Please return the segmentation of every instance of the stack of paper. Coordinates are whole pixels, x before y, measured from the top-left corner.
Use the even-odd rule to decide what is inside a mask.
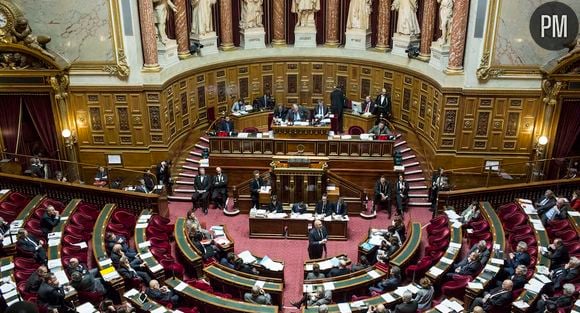
[[[436,277],[440,276],[443,272],[443,270],[436,267],[431,267],[431,268],[428,272],[432,274],[432,275]]]
[[[3,246],[8,246],[12,244],[17,242],[17,237],[14,235],[10,235],[12,236],[5,236],[3,239]]]
[[[484,288],[483,284],[482,284],[478,282],[468,282],[468,287],[472,289],[482,290]]]
[[[123,294],[123,295],[125,298],[129,298],[133,296],[138,294],[139,293],[136,289],[132,289],[128,291]]]
[[[140,229],[147,228],[148,224],[149,223],[138,223],[136,226],[137,229]]]
[[[69,283],[68,277],[67,276],[64,270],[60,270],[54,272],[55,277],[58,279],[59,285],[59,286],[63,286],[65,284]]]
[[[580,212],[574,211],[568,211],[568,214],[571,216],[576,217],[580,217]]]
[[[139,248],[143,248],[150,247],[151,245],[150,241],[146,241],[144,242],[140,242],[138,245]]]
[[[251,252],[247,250],[238,254],[238,257],[242,259],[244,263],[249,264],[256,262],[258,260],[250,253]]]
[[[180,282],[174,289],[174,290],[181,291],[182,291],[188,287],[188,284],[184,282]]]
[[[366,273],[373,279],[375,279],[381,276],[376,270],[373,270]]]
[[[158,307],[152,310],[151,313],[163,313],[168,312],[168,309],[166,307],[162,306],[161,306],[159,307]]]
[[[4,272],[9,271],[13,269],[14,269],[14,264],[15,263],[11,262],[10,263],[5,265],[1,267],[0,268],[0,272]]]
[[[0,194],[2,194],[2,195],[7,193],[10,192],[10,189],[2,189],[1,191],[0,189]]]
[[[161,271],[163,268],[164,267],[160,264],[156,264],[155,266],[151,267],[150,268],[151,272],[155,273]]]
[[[254,285],[255,286],[260,287],[258,288],[263,288],[265,284],[265,281],[257,280]]]
[[[514,305],[519,308],[521,309],[525,309],[529,308],[529,304],[523,301],[524,300],[521,300],[513,302],[513,306]]]
[[[396,299],[390,294],[392,293],[385,293],[380,296],[388,303],[392,303],[396,301]]]
[[[305,293],[309,293],[313,292],[314,288],[314,285],[308,284],[304,284],[303,287],[303,292]]]
[[[89,313],[98,312],[95,308],[90,302],[87,302],[75,308],[78,313]]]
[[[345,303],[338,303],[338,307],[340,312],[343,313],[350,313],[352,312],[350,306],[348,302],[343,302]]]
[[[442,257],[440,260],[440,262],[447,264],[452,264],[453,262],[454,261],[446,257]]]
[[[323,283],[323,286],[325,291],[328,290],[333,290],[335,289],[334,282],[327,282]]]
[[[448,218],[452,220],[455,220],[461,217],[454,211],[452,210],[446,210],[445,213],[448,217]]]
[[[62,266],[61,259],[51,259],[53,260],[48,260],[47,265],[48,268],[50,269],[57,268],[61,268]]]

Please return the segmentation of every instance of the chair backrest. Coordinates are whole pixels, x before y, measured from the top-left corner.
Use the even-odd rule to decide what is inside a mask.
[[[247,127],[243,129],[243,132],[246,133],[256,133],[260,131],[255,127]]]
[[[364,131],[361,127],[354,125],[356,126],[351,126],[348,131],[349,134],[352,135],[359,135],[365,132]]]

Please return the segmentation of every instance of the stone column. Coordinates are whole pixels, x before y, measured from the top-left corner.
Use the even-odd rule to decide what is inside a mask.
[[[153,1],[138,1],[139,9],[141,33],[142,42],[144,59],[144,68],[147,70],[160,70],[160,67],[158,63],[158,57],[157,46],[156,31],[154,17]]]
[[[339,10],[339,0],[327,0],[326,29],[326,34],[325,47],[339,47],[338,34]]]
[[[463,63],[465,48],[467,26],[467,22],[469,7],[469,0],[455,0],[453,10],[453,16],[451,24],[451,32],[450,47],[449,62],[447,68],[447,72],[463,72]]]
[[[189,44],[187,22],[187,17],[186,13],[188,0],[175,0],[175,4],[177,8],[177,12],[175,15],[175,31],[176,39],[178,47],[178,55],[179,59],[185,59],[191,56],[189,49]]]
[[[434,31],[435,20],[436,12],[436,7],[435,0],[425,0],[423,7],[423,18],[421,28],[421,33],[420,54],[418,58],[423,61],[428,61],[430,57],[431,51],[431,47]]]
[[[286,46],[285,29],[285,0],[273,0],[273,16],[272,21],[273,27],[273,36],[272,45],[276,47],[281,47]]]
[[[225,51],[232,50],[235,48],[233,41],[232,11],[232,0],[220,0],[219,5],[220,3],[220,29],[221,49]]]
[[[382,51],[390,51],[389,41],[390,37],[390,30],[391,8],[391,0],[379,0],[378,17],[377,42],[375,49]]]

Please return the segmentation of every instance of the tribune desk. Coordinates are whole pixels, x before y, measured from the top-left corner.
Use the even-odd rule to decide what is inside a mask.
[[[277,238],[300,239],[308,239],[309,230],[313,227],[314,218],[307,218],[289,217],[249,217],[249,226],[250,238]],[[328,231],[328,240],[348,240],[348,217],[341,219],[332,219],[328,217],[321,220]]]

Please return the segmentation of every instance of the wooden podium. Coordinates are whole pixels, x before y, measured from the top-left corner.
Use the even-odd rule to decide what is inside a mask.
[[[324,157],[305,157],[301,156],[291,157],[284,157],[274,156],[271,164],[272,186],[274,194],[278,194],[278,199],[284,204],[289,204],[302,201],[310,205],[315,205],[317,201],[321,198],[323,191],[326,190],[326,171],[328,158]]]
[[[286,138],[293,139],[297,138],[306,139],[327,139],[330,129],[329,125],[318,126],[306,125],[277,125],[273,124],[272,128],[275,138]]]

